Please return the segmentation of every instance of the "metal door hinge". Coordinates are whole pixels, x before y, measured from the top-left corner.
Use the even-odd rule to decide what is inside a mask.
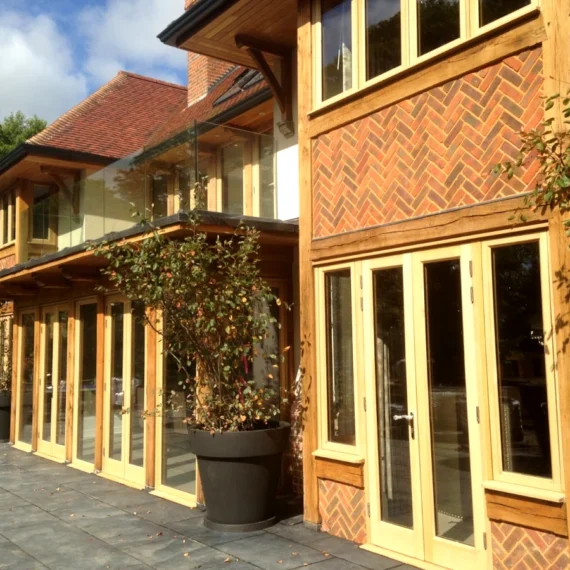
[[[361,275],[359,279],[360,284],[360,288],[363,289],[363,276]]]
[[[363,297],[361,297],[360,300],[360,306],[362,312],[363,310]]]
[[[487,534],[485,531],[483,534],[483,544],[484,550],[487,550]]]
[[[370,507],[370,503],[368,501],[367,506],[367,516],[370,517],[371,515]]]
[[[471,302],[473,305],[474,301],[474,294],[473,287],[470,287],[470,292]]]
[[[473,277],[473,264],[471,260],[469,262],[469,269],[470,277]]]
[[[479,406],[476,406],[476,415],[477,423],[480,424],[480,410]]]
[[[366,397],[363,398],[363,404],[364,410],[366,413],[367,409],[367,406]]]

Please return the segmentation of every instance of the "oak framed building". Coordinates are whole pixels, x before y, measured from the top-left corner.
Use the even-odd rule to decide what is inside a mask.
[[[286,182],[296,170],[296,151],[291,165],[288,153],[295,141],[274,135],[274,100],[260,73],[194,56],[189,58],[190,84],[187,88],[124,72],[0,162],[0,233],[6,236],[0,273],[0,297],[13,302],[13,375],[11,440],[16,448],[142,489],[191,507],[203,502],[196,458],[189,452],[184,398],[176,365],[163,354],[161,336],[140,321],[146,308],[110,290],[100,271],[105,264],[87,245],[98,240],[141,240],[150,227],[144,220],[170,239],[181,239],[188,234],[188,213],[195,209],[195,184],[203,183],[206,209],[200,212],[200,229],[213,236],[233,233],[241,222],[260,230],[260,271],[285,304],[268,308],[281,323],[270,333],[273,353],[295,344],[296,313],[284,308],[294,300],[298,237],[298,185],[280,184],[278,172]],[[291,349],[270,382],[284,396],[291,391],[298,353]],[[283,491],[296,484],[295,460],[289,453],[283,475]],[[256,363],[251,374],[256,381],[268,383],[268,372]],[[289,405],[281,408],[283,420],[290,417]],[[148,316],[161,328],[161,314]]]
[[[331,533],[361,543],[364,548],[425,568],[475,569],[512,567],[526,559],[535,568],[566,568],[569,562],[567,502],[570,473],[568,314],[568,245],[559,211],[533,213],[523,222],[513,218],[536,183],[537,168],[530,163],[509,181],[491,174],[494,164],[516,156],[520,130],[537,127],[544,118],[543,96],[566,91],[570,84],[569,5],[562,0],[395,0],[198,0],[160,35],[164,43],[262,71],[280,105],[281,127],[298,129],[300,184],[300,329],[303,342],[303,401],[308,403],[303,432],[305,520]],[[564,128],[555,108],[552,112],[558,128]]]

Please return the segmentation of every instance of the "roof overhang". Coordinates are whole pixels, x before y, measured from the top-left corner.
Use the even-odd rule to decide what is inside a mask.
[[[44,146],[28,143],[24,143],[0,159],[0,175],[7,171],[29,156],[33,156],[57,159],[65,161],[105,165],[118,160],[118,158],[106,157],[90,153],[81,152],[55,147]]]
[[[189,9],[159,34],[158,38],[165,44],[248,67],[258,68],[257,64],[236,40],[238,36],[253,38],[262,45],[277,46],[278,50],[292,50],[296,47],[297,23],[297,0],[216,0],[197,0]],[[268,51],[269,58],[272,53]]]
[[[101,269],[107,265],[105,259],[95,255],[89,246],[95,243],[112,242],[121,240],[132,241],[142,240],[153,230],[173,238],[183,238],[190,233],[188,214],[179,213],[154,222],[152,227],[148,225],[138,225],[124,231],[106,235],[97,241],[63,249],[59,252],[32,259],[0,272],[0,300],[26,299],[53,288],[61,289],[71,287],[73,283],[101,282]],[[262,248],[274,253],[278,251],[291,251],[298,245],[298,221],[283,221],[241,216],[205,211],[199,211],[200,221],[199,230],[212,235],[228,235],[234,233],[240,225],[255,227],[260,233],[259,242]]]

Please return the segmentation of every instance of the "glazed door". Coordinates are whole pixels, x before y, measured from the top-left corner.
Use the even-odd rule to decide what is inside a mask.
[[[108,297],[106,305],[105,328],[104,439],[103,452],[103,472],[114,477],[131,482],[136,485],[144,486],[144,444],[145,366],[145,329],[142,320],[143,308],[119,297]]]
[[[485,567],[481,446],[477,416],[478,394],[475,351],[476,329],[472,299],[472,277],[473,257],[470,245],[434,251],[406,254],[398,258],[363,264],[364,313],[370,321],[366,330],[367,380],[369,402],[373,402],[367,414],[369,441],[369,470],[371,483],[371,543],[442,567],[472,570]]]
[[[37,447],[39,452],[60,460],[65,460],[66,419],[68,372],[68,320],[69,314],[67,306],[54,306],[43,309],[41,315],[40,344],[39,396],[38,425],[38,443]]]

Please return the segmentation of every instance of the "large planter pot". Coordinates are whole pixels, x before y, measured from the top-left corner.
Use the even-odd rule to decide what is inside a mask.
[[[189,428],[190,450],[198,457],[199,472],[206,505],[205,526],[211,529],[226,532],[245,532],[263,529],[275,523],[276,496],[281,472],[282,455],[288,444],[290,425],[282,421],[277,428],[244,432],[219,433],[211,434],[207,431]]]
[[[10,434],[11,403],[11,394],[0,394],[0,442],[4,442],[9,440]]]

